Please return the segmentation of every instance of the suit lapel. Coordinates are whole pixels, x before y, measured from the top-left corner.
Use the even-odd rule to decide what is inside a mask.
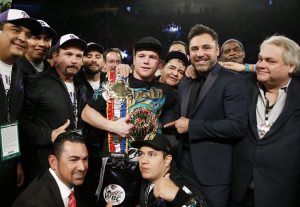
[[[296,89],[296,84],[295,80],[291,80],[290,84],[288,88],[286,101],[283,109],[281,113],[270,129],[270,131],[266,133],[266,134],[263,139],[264,139],[270,136],[283,126],[286,122],[288,118],[292,115],[295,110],[295,107],[299,106],[297,100],[296,96],[297,97],[299,96],[298,92]]]
[[[48,170],[47,174],[49,186],[49,190],[51,193],[54,199],[54,200],[57,204],[57,206],[59,206],[63,207],[64,205],[60,192],[59,188],[54,178]]]
[[[181,112],[181,116],[186,117],[187,117],[188,105],[190,97],[192,86],[193,81],[188,79],[187,78],[185,83],[183,86],[183,90],[181,96],[182,94]]]
[[[221,67],[218,63],[217,64],[213,70],[209,73],[205,82],[202,87],[199,95],[197,99],[196,105],[193,110],[192,115],[193,116],[194,114],[198,109],[204,99],[204,98],[214,83],[215,81],[218,77]]]
[[[250,87],[248,99],[248,106],[249,120],[249,124],[253,133],[255,136],[256,140],[258,140],[257,126],[256,111],[257,100],[259,92],[259,90],[256,84],[253,86],[248,84],[248,87]]]

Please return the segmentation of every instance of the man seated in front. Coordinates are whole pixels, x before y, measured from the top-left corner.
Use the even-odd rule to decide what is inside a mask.
[[[16,200],[11,207],[20,207],[18,206],[27,207],[39,206],[58,207],[77,207],[86,206],[84,202],[76,195],[74,195],[74,189],[75,187],[83,184],[88,167],[88,153],[84,138],[76,132],[64,132],[57,137],[52,147],[52,153],[49,155],[48,160],[50,168],[34,180],[32,182]]]
[[[178,206],[196,206],[203,207],[205,204],[203,196],[199,189],[197,189],[193,182],[184,177],[176,168],[172,163],[171,144],[165,136],[160,134],[150,133],[142,140],[136,141],[132,143],[133,147],[139,148],[139,166],[142,177],[144,179],[141,186],[139,207]]]

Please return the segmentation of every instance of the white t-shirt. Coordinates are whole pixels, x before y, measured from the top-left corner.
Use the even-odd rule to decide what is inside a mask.
[[[69,95],[70,98],[73,106],[73,113],[75,117],[75,125],[77,129],[78,118],[77,117],[78,110],[77,107],[77,100],[76,96],[75,87],[73,82],[69,83],[71,82],[65,82],[65,84],[67,88]]]
[[[94,91],[98,90],[100,86],[100,80],[96,81],[94,81],[88,80],[89,84],[90,84]]]
[[[1,78],[5,89],[6,95],[10,88],[11,82],[12,66],[13,65],[9,65],[5,63],[0,60],[0,78]]]

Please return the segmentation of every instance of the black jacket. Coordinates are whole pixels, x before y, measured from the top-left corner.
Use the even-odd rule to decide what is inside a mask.
[[[14,64],[12,70],[11,85],[10,89],[9,102],[6,95],[4,87],[1,77],[0,80],[0,124],[8,124],[8,104],[9,106],[10,122],[14,122],[14,121],[18,120],[19,114],[23,103],[24,95],[24,89],[22,75],[21,70],[17,68]],[[3,204],[11,202],[14,197],[16,190],[16,159],[12,159],[5,161],[0,161],[0,186],[5,186],[0,189],[1,201]]]
[[[19,58],[16,62],[16,64],[22,71],[24,81],[25,80],[26,80],[28,76],[39,72],[35,69],[35,68],[29,61],[26,57],[21,57],[23,58]],[[47,61],[43,61],[44,65],[44,71],[48,71],[46,70],[50,69],[50,65]]]
[[[29,167],[30,175],[36,175],[48,169],[48,163],[47,158],[49,154],[52,143],[51,140],[51,134],[53,130],[61,126],[69,119],[71,123],[67,130],[75,130],[75,116],[73,112],[73,106],[66,87],[62,80],[60,78],[55,68],[51,68],[50,70],[29,76],[25,84],[25,97],[24,106],[22,110],[20,124],[20,131],[21,131],[24,156],[25,169]],[[77,109],[78,129],[82,128],[81,112],[86,102],[86,88],[74,79],[75,88],[77,100]]]
[[[95,159],[93,158],[95,158],[101,163],[102,158],[100,157],[103,145],[104,140],[103,137],[107,134],[101,130],[91,126],[87,123],[83,123],[84,125],[83,131],[85,138],[86,136],[87,145],[89,153],[89,158]],[[93,97],[94,91],[94,90],[90,84],[87,80],[84,73],[85,68],[83,67],[82,67],[77,75],[77,79],[86,87],[87,100],[88,100]],[[105,80],[106,82],[106,73],[101,72],[100,75],[100,86]]]
[[[60,192],[59,188],[54,178],[48,170],[44,173],[44,174],[36,178],[25,190],[16,200],[13,204],[12,207],[21,207],[19,206],[26,207],[64,207],[64,205]],[[77,207],[81,207],[86,206],[84,202],[80,198],[75,189],[75,193],[76,205]]]
[[[264,207],[268,206],[277,207],[296,207],[300,206],[300,200],[299,196],[300,190],[300,142],[300,132],[299,128],[300,118],[300,95],[299,97],[300,85],[299,78],[293,78],[288,87],[286,101],[283,109],[281,113],[270,129],[262,139],[258,138],[257,128],[256,109],[259,90],[256,83],[250,86],[248,91],[249,97],[248,101],[249,111],[249,123],[247,136],[234,147],[233,166],[233,173],[232,196],[234,201],[239,202],[244,198],[246,191],[253,179],[254,186],[254,202],[256,207]]]
[[[21,110],[24,98],[24,86],[21,69],[15,65],[13,65],[12,72],[11,82],[10,93],[9,101],[10,117],[11,122],[18,120],[20,110]],[[8,102],[4,87],[2,80],[1,78],[0,80],[0,110],[0,124],[4,124],[7,123],[8,111],[7,112],[8,106]]]
[[[84,73],[85,68],[83,67],[82,67],[77,75],[77,77],[80,81],[80,82],[84,84],[87,90],[87,99],[89,99],[93,96],[94,92],[94,91],[91,85],[90,84],[87,80]],[[100,85],[105,81],[106,77],[106,73],[101,72],[100,75]]]
[[[191,160],[197,180],[204,185],[230,185],[232,178],[232,153],[234,144],[239,140],[243,138],[247,131],[247,84],[243,77],[239,74],[231,72],[217,64],[208,75],[204,84],[198,96],[196,104],[190,116],[187,109],[191,109],[189,105],[189,100],[191,96],[191,89],[195,80],[188,78],[184,78],[180,83],[178,91],[179,95],[179,100],[177,110],[180,111],[180,116],[187,117],[190,119],[188,133],[180,134],[180,143],[178,151],[178,156],[177,163],[179,167],[183,165],[180,153],[184,148],[185,143],[189,144]],[[186,142],[181,142],[186,139]]]
[[[169,171],[170,175],[170,179],[180,188],[173,201],[172,202],[160,201],[160,202],[156,200],[153,193],[153,189],[149,192],[148,198],[147,207],[180,207],[192,201],[192,200],[196,200],[197,204],[194,206],[200,207],[204,207],[205,205],[206,207],[204,198],[202,194],[198,188],[194,185],[192,181],[189,180],[180,173],[177,169],[173,163],[171,170]],[[146,180],[143,180],[142,185],[141,183],[140,197],[140,201],[139,206],[141,207],[145,207],[145,197],[146,197],[145,193],[146,189],[150,183]],[[192,192],[192,194],[187,194],[183,189],[184,186]]]

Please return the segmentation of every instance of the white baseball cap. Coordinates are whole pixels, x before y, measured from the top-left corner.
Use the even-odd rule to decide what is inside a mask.
[[[0,14],[0,22],[8,22],[14,24],[18,26],[23,26],[29,29],[33,35],[38,35],[42,33],[43,29],[41,24],[36,20],[32,18],[30,18],[28,14],[24,11],[16,9],[9,9]]]

